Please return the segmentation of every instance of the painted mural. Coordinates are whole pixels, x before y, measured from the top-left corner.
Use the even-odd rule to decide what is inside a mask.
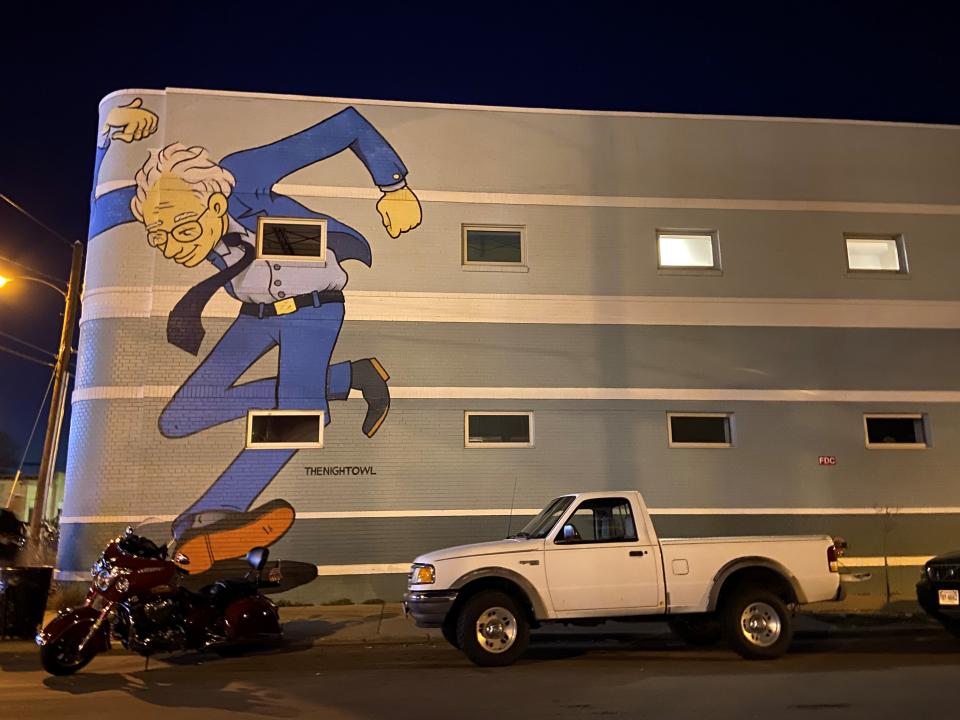
[[[238,316],[171,399],[159,417],[159,432],[166,438],[179,439],[246,416],[250,410],[323,411],[324,424],[331,421],[330,401],[346,400],[352,388],[359,391],[368,405],[360,431],[372,439],[388,415],[390,404],[387,370],[375,356],[330,364],[344,318],[344,287],[349,279],[343,263],[352,260],[371,266],[372,250],[365,236],[337,219],[315,211],[274,190],[275,184],[291,173],[350,149],[383,194],[375,205],[387,233],[394,239],[420,225],[422,213],[418,198],[406,184],[407,168],[386,139],[352,106],[290,136],[213,161],[205,148],[175,142],[151,151],[136,176],[136,185],[114,189],[93,199],[89,238],[123,223],[138,222],[144,227],[147,242],[167,260],[191,269],[209,261],[217,270],[193,286],[176,304],[167,319],[167,342],[197,357],[205,334],[200,314],[221,287],[238,302]],[[218,563],[241,557],[253,546],[270,546],[293,526],[297,512],[289,502],[277,498],[255,508],[253,504],[298,450],[243,448],[205,492],[173,521],[170,531],[176,548],[191,558],[190,572],[200,575]],[[326,222],[326,262],[317,263],[258,258],[256,236],[260,217],[317,220]],[[107,113],[96,155],[95,181],[112,142],[137,143],[156,133],[160,119],[137,99]],[[273,348],[279,348],[276,377],[237,383],[247,370]]]

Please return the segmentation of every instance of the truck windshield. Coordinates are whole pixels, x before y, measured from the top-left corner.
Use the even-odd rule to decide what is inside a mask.
[[[556,499],[527,524],[522,530],[512,537],[525,538],[544,538],[556,524],[561,516],[573,501],[573,496],[565,496]]]

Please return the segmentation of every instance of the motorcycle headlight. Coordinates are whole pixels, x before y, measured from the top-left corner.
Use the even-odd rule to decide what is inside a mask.
[[[113,577],[109,570],[101,570],[96,576],[94,580],[94,584],[98,591],[104,592],[109,589],[113,579]]]
[[[436,575],[434,566],[427,564],[413,564],[411,569],[410,580],[410,585],[431,584],[435,582]]]

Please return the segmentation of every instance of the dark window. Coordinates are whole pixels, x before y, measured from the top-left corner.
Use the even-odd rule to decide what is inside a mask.
[[[320,441],[323,414],[255,414],[251,417],[249,445],[253,446],[260,444],[302,444],[317,445]]]
[[[865,418],[868,445],[926,445],[926,435],[922,416],[880,416],[870,417]]]
[[[479,229],[465,228],[465,262],[494,263],[510,263],[519,264],[523,262],[522,253],[522,233],[520,229]]]
[[[261,230],[262,236],[260,248],[260,256],[297,256],[322,260],[325,256],[325,223],[321,222],[298,223],[290,222],[271,222],[261,222]]]
[[[576,543],[625,542],[637,540],[637,534],[629,502],[622,498],[601,498],[584,501],[566,521],[563,528],[557,536],[557,542]]]
[[[710,445],[727,446],[731,445],[730,419],[728,415],[707,416],[695,415],[681,415],[673,414],[669,416],[670,445]]]
[[[531,416],[526,413],[521,414],[468,414],[467,421],[467,441],[468,445],[525,444],[531,444]]]

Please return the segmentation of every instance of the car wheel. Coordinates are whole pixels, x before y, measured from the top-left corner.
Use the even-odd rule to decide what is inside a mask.
[[[722,614],[722,631],[732,649],[746,659],[772,659],[782,656],[787,650],[792,639],[792,620],[785,604],[778,596],[769,591],[757,588],[746,588],[738,591],[724,603]]]
[[[524,653],[529,640],[529,625],[525,612],[517,601],[509,594],[499,591],[483,591],[465,601],[457,621],[457,640],[460,650],[474,663],[481,666],[504,666],[512,664]]]
[[[669,628],[676,636],[689,645],[696,647],[706,647],[716,645],[722,638],[721,624],[716,618],[704,618],[690,619],[677,617],[668,621]]]

